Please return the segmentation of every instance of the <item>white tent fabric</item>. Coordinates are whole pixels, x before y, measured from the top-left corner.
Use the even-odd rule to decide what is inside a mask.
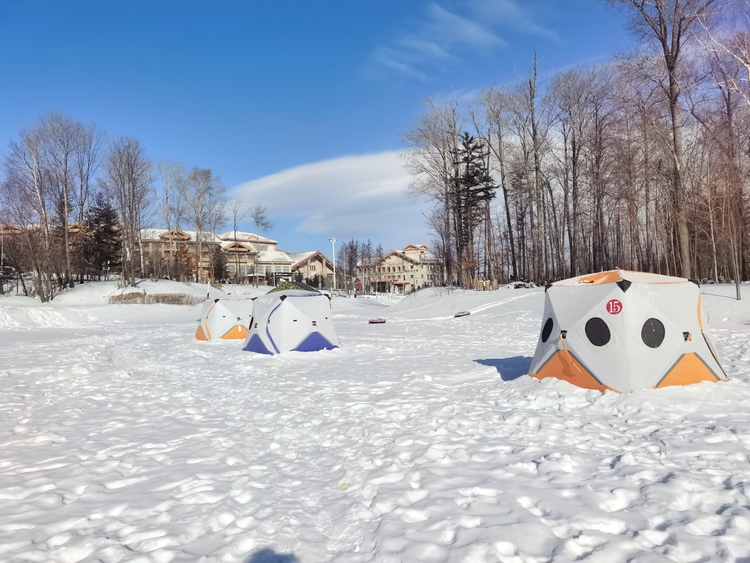
[[[249,298],[227,298],[207,299],[202,305],[200,324],[196,332],[196,338],[200,340],[209,340],[218,338],[225,339],[244,339],[248,333],[248,328],[253,310],[253,301]]]
[[[330,299],[326,294],[300,290],[287,290],[278,292],[273,292],[255,299],[252,322],[242,350],[268,354],[276,354],[289,351],[313,351],[338,348],[340,345],[332,319]]]
[[[698,285],[686,279],[639,272],[616,270],[557,282],[547,287],[541,333],[529,373],[536,377],[556,377],[584,387],[630,392],[641,389],[727,379],[712,345],[701,303]]]

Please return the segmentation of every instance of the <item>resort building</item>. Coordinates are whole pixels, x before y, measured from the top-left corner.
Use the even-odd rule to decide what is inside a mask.
[[[436,257],[430,253],[426,245],[409,244],[402,250],[393,250],[378,260],[366,265],[360,264],[356,270],[360,288],[367,288],[371,291],[377,292],[406,293],[426,287],[440,284],[440,266]]]
[[[158,278],[167,277],[182,279],[195,274],[200,282],[212,279],[213,266],[215,262],[212,258],[220,248],[220,240],[212,233],[201,233],[199,246],[195,231],[185,231],[178,229],[142,229],[141,234],[141,247],[143,258],[144,275]]]
[[[260,282],[290,278],[294,261],[286,252],[277,248],[278,242],[253,233],[237,231],[230,231],[219,236],[221,247],[226,255],[226,267],[229,279],[236,280],[240,282]]]
[[[304,282],[313,287],[320,289],[332,286],[333,272],[334,272],[333,265],[329,259],[319,251],[311,251],[300,253],[289,253],[289,255],[294,261],[291,268],[297,279]]]

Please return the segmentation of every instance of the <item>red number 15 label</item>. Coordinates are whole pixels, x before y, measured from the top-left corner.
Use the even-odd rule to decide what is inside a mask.
[[[613,315],[619,314],[623,308],[622,302],[616,299],[613,299],[607,302],[606,307],[607,312]]]

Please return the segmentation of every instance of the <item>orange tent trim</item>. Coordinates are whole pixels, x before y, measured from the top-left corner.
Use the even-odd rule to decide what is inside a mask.
[[[602,272],[579,278],[578,285],[591,284],[603,284],[616,283],[623,279],[619,270],[610,271]]]

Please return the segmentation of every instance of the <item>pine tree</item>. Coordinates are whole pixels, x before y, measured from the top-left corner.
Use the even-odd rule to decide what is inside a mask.
[[[477,268],[477,260],[474,250],[475,234],[478,226],[488,217],[489,203],[495,196],[497,188],[489,173],[487,153],[480,140],[465,131],[459,138],[459,147],[455,156],[458,173],[455,179],[452,194],[453,217],[456,249],[461,275],[461,282],[464,287],[471,285]]]
[[[107,274],[120,269],[120,260],[121,240],[119,230],[117,212],[100,192],[96,198],[94,203],[89,209],[86,219],[86,227],[92,234],[86,240],[84,255],[89,272],[100,280],[103,273]]]

